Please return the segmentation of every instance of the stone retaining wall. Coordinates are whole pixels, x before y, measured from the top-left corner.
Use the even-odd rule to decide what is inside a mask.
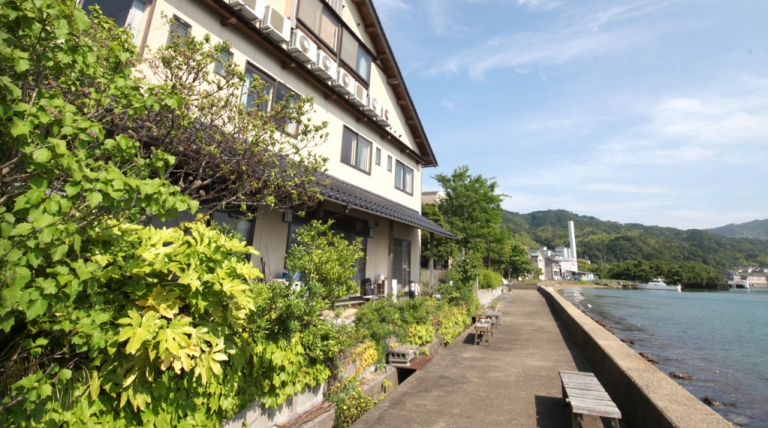
[[[261,405],[260,401],[255,402],[248,408],[240,412],[233,418],[225,421],[221,424],[221,428],[241,428],[245,423],[248,427],[255,428],[265,428],[283,424],[297,417],[322,403],[324,398],[325,384],[321,384],[311,389],[302,394],[297,394],[290,398],[282,405],[277,408],[266,409]]]
[[[497,297],[506,290],[506,287],[498,287],[494,289],[480,289],[477,291],[477,295],[480,302],[481,306],[485,306],[489,305],[491,301]]]
[[[539,287],[539,291],[546,299],[551,309],[558,315],[595,375],[622,412],[623,418],[631,427],[724,428],[735,427],[707,406],[617,338],[584,314],[550,287]]]

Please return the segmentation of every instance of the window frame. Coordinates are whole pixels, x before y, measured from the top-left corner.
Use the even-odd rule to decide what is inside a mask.
[[[414,193],[414,179],[415,173],[414,169],[408,166],[397,159],[395,167],[395,188],[403,192],[412,196]],[[407,190],[407,186],[405,184],[408,180],[405,179],[410,176],[410,191]],[[400,181],[402,187],[398,187],[398,180]],[[410,170],[410,174],[406,173]]]
[[[338,59],[343,64],[367,85],[370,84],[370,80],[373,66],[373,61],[374,55],[357,36],[357,35],[345,26],[344,25],[342,34],[340,38],[340,43]],[[342,55],[344,51],[344,41],[347,36],[351,38],[356,44],[357,48],[357,52],[355,56],[355,64],[350,64]],[[360,56],[361,52],[368,56],[367,71],[367,76],[363,75],[360,70],[357,69],[360,62]]]
[[[393,162],[392,161],[393,159],[391,155],[388,155],[387,158],[387,170],[388,172],[392,172],[392,166]]]
[[[260,68],[247,61],[245,69],[246,81],[240,101],[245,104],[246,111],[256,108],[263,112],[271,112],[275,105],[284,99],[283,95],[291,95],[292,100],[290,104],[294,104],[303,96],[285,83],[273,77]],[[264,90],[268,91],[268,99],[264,101],[261,105],[250,105],[249,100],[251,92],[250,88],[253,83],[253,77],[249,82],[248,73],[257,77],[267,84]],[[296,137],[299,130],[297,122],[286,123],[280,131],[289,136]],[[257,100],[264,94],[254,94]],[[279,120],[278,125],[283,124]],[[278,101],[278,96],[282,99]]]
[[[335,55],[339,55],[342,34],[345,27],[342,19],[325,1],[319,0],[301,0],[296,11],[297,21],[301,23],[303,28],[313,35],[314,38]],[[302,6],[310,2],[315,2],[320,5],[319,28],[314,28],[314,25],[306,21],[302,16]],[[336,29],[332,46],[322,35],[323,31],[323,17],[327,17],[335,21],[335,27]]]
[[[271,99],[269,105],[269,112],[273,109],[275,104],[283,101],[285,99],[289,97],[291,105],[295,105],[301,97],[300,94],[281,81],[276,81]],[[275,122],[279,125],[283,125],[283,131],[287,134],[292,136],[296,136],[298,132],[298,123],[294,122],[288,122],[284,124],[282,120],[278,120]],[[281,99],[277,100],[279,96]]]
[[[376,147],[375,152],[375,165],[380,166],[381,164],[382,149],[380,147]]]
[[[258,67],[248,62],[245,68],[246,83],[243,89],[243,93],[241,101],[245,103],[247,111],[253,108],[257,108],[261,111],[268,112],[271,107],[278,81],[274,78]],[[254,105],[249,106],[250,102],[248,100],[252,91],[250,90],[253,83],[252,77],[249,83],[247,75],[248,76],[249,70],[252,75],[258,77],[268,85],[265,89],[269,92],[268,99],[260,106]],[[257,100],[263,95],[259,93],[256,97]]]
[[[232,65],[234,61],[234,53],[230,50],[222,50],[219,56],[219,58],[216,62],[214,66],[214,72],[222,77],[226,78],[229,77],[224,68],[227,66]],[[221,60],[223,60],[222,56],[225,56],[228,63],[226,64]]]
[[[173,15],[171,23],[169,27],[169,34],[168,39],[166,44],[171,44],[174,40],[174,36],[177,36],[178,39],[185,39],[189,37],[191,33],[192,26],[187,22],[176,15]],[[186,31],[183,36],[179,36],[177,31],[174,31],[179,27],[183,28],[186,27]]]
[[[373,142],[367,138],[364,137],[359,133],[344,125],[342,136],[342,147],[340,160],[342,164],[349,166],[357,170],[365,173],[371,176],[372,164]],[[366,162],[367,170],[359,167],[358,165],[360,161],[360,141],[361,139],[368,144],[367,157]],[[354,136],[354,140],[350,149],[350,161],[349,163],[345,161],[345,137],[348,135]]]

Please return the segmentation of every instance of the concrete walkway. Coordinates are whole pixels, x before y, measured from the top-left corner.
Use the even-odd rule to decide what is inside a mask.
[[[571,427],[570,408],[563,404],[558,369],[589,371],[588,367],[542,296],[536,290],[513,290],[511,298],[500,310],[504,313],[503,322],[490,339],[490,344],[473,345],[474,333],[472,328],[459,337],[422,370],[415,373],[355,423],[354,428],[372,427]],[[602,427],[599,419],[585,421],[585,427]]]

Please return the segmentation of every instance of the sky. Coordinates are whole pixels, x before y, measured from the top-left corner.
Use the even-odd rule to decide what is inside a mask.
[[[373,0],[387,36],[440,166],[423,170],[423,190],[439,190],[434,174],[449,174],[459,165],[467,165],[473,174],[495,179],[500,192],[507,195],[502,208],[520,213],[557,208],[606,220],[699,230],[768,217],[768,0]]]

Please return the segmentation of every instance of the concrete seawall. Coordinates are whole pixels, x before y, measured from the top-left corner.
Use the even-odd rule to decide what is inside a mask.
[[[595,375],[621,411],[624,420],[634,427],[719,428],[733,428],[734,426],[707,406],[613,335],[591,319],[551,288],[539,287],[539,291],[565,326]]]

